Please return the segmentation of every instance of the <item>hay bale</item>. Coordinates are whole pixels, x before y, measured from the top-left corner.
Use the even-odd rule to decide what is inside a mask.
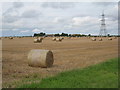
[[[41,43],[43,39],[44,38],[38,37],[34,39],[34,43]]]
[[[99,38],[99,41],[102,41],[102,38]]]
[[[37,43],[38,41],[38,39],[36,37],[34,40],[34,43]]]
[[[112,38],[108,38],[108,40],[112,40]]]
[[[60,38],[56,38],[56,42],[61,42],[63,40]]]
[[[96,38],[91,38],[92,41],[96,41]]]
[[[61,37],[59,38],[62,40],[65,38]]]
[[[38,40],[38,42],[42,42],[43,38],[44,37],[39,37]]]
[[[57,38],[52,38],[52,41],[55,41],[56,39]]]
[[[13,39],[13,37],[9,37],[9,39]]]
[[[54,61],[53,54],[51,51],[47,50],[34,49],[30,51],[28,55],[28,65],[34,67],[44,67],[42,68],[51,67],[52,66]]]

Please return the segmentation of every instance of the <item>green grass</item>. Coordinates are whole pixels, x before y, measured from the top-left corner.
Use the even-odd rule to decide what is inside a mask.
[[[65,72],[63,72],[53,77],[46,78],[42,79],[42,81],[37,83],[25,84],[20,86],[19,88],[118,88],[118,59],[112,59],[108,61],[103,63],[88,67],[83,69],[79,69]]]

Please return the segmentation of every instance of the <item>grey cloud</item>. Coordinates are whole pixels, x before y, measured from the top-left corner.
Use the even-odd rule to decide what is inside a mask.
[[[4,16],[3,18],[3,22],[12,23],[20,19],[19,18],[18,16]]]
[[[4,11],[2,18],[3,16],[3,22],[10,23],[17,21],[20,17],[18,12],[16,12],[18,11],[12,8],[11,8],[9,9],[5,12]],[[14,14],[15,14],[15,15],[14,16]]]
[[[35,10],[31,10],[23,12],[22,17],[26,18],[30,18],[37,17],[40,15],[41,15],[41,13]]]
[[[19,8],[24,6],[25,5],[21,2],[13,2],[13,7],[15,8]]]
[[[110,20],[115,21],[119,19],[117,18],[120,18],[115,15],[107,15],[108,18],[110,18]]]
[[[14,11],[13,8],[9,8],[2,14],[4,15],[13,11]]]
[[[92,4],[99,6],[104,6],[102,7],[106,6],[104,7],[109,6],[116,4],[118,2],[92,2]]]
[[[42,7],[49,7],[57,9],[58,8],[64,9],[67,8],[71,8],[75,6],[75,3],[71,2],[46,2],[42,4]]]

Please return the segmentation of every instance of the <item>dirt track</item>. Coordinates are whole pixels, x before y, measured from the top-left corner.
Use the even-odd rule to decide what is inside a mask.
[[[50,40],[53,38],[45,38],[43,41],[43,43],[33,43],[33,38],[28,37],[26,38],[16,38],[12,40],[6,38],[2,40],[2,51],[3,57],[2,55],[3,73],[3,87],[6,87],[6,85],[13,82],[18,80],[18,81],[22,79],[20,78],[24,78],[27,76],[31,75],[35,73],[41,76],[42,77],[53,75],[58,73],[62,71],[74,69],[78,68],[82,68],[87,66],[99,63],[104,61],[108,59],[114,58],[118,56],[118,39],[113,39],[112,41],[108,41],[107,38],[103,38],[103,41],[92,41],[89,39],[84,37],[82,38],[77,38],[69,39],[65,38],[62,42],[57,42]],[[28,52],[32,49],[45,49],[52,50],[54,54],[54,63],[53,67],[49,68],[37,68],[29,67],[27,64],[27,56]]]

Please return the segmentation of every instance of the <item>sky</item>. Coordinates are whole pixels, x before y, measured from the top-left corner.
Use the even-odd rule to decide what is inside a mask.
[[[86,34],[99,35],[101,22],[101,15],[104,9],[106,24],[106,29],[108,34],[110,34],[114,35],[118,34],[118,3],[116,2],[4,2],[0,5],[1,7],[0,11],[0,15],[2,15],[2,17],[0,17],[0,20],[2,20],[2,36],[29,36],[34,34],[35,33],[43,32],[49,34],[61,33],[78,34]]]

